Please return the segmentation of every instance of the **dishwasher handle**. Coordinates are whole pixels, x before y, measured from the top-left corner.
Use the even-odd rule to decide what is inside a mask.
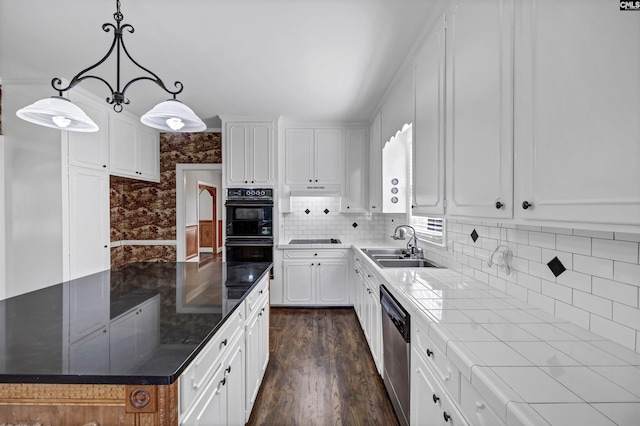
[[[386,288],[383,284],[380,287],[380,296],[382,312],[385,315],[391,320],[395,327],[402,336],[406,343],[410,343],[410,315]]]

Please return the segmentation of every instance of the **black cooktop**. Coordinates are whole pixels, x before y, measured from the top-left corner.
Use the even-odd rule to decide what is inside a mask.
[[[295,239],[291,240],[289,244],[342,244],[342,243],[339,239],[335,239],[331,238],[332,239]]]

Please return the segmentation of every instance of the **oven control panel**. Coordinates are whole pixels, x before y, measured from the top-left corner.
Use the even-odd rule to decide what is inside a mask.
[[[228,188],[227,191],[227,199],[231,199],[235,200],[242,199],[273,199],[273,188]]]

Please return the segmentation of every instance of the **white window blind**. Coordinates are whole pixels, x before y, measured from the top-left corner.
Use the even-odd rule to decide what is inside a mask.
[[[422,216],[412,216],[411,223],[421,240],[429,242],[437,245],[444,246],[445,244],[445,222],[443,218],[437,218]]]

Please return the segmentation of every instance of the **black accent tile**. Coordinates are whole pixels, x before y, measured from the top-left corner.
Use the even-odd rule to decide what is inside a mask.
[[[309,208],[308,210],[307,208],[304,212],[307,214],[311,213],[310,212]]]
[[[324,212],[326,214],[328,214],[330,211],[327,209],[325,209]]]
[[[566,270],[566,269],[564,265],[562,263],[558,258],[559,257],[554,257],[552,260],[547,263],[547,265],[550,269],[556,278]]]
[[[474,229],[471,234],[470,234],[473,241],[475,243],[479,237],[479,236],[476,230]]]
[[[358,227],[358,224],[354,222],[352,225],[355,229],[356,228]]]

